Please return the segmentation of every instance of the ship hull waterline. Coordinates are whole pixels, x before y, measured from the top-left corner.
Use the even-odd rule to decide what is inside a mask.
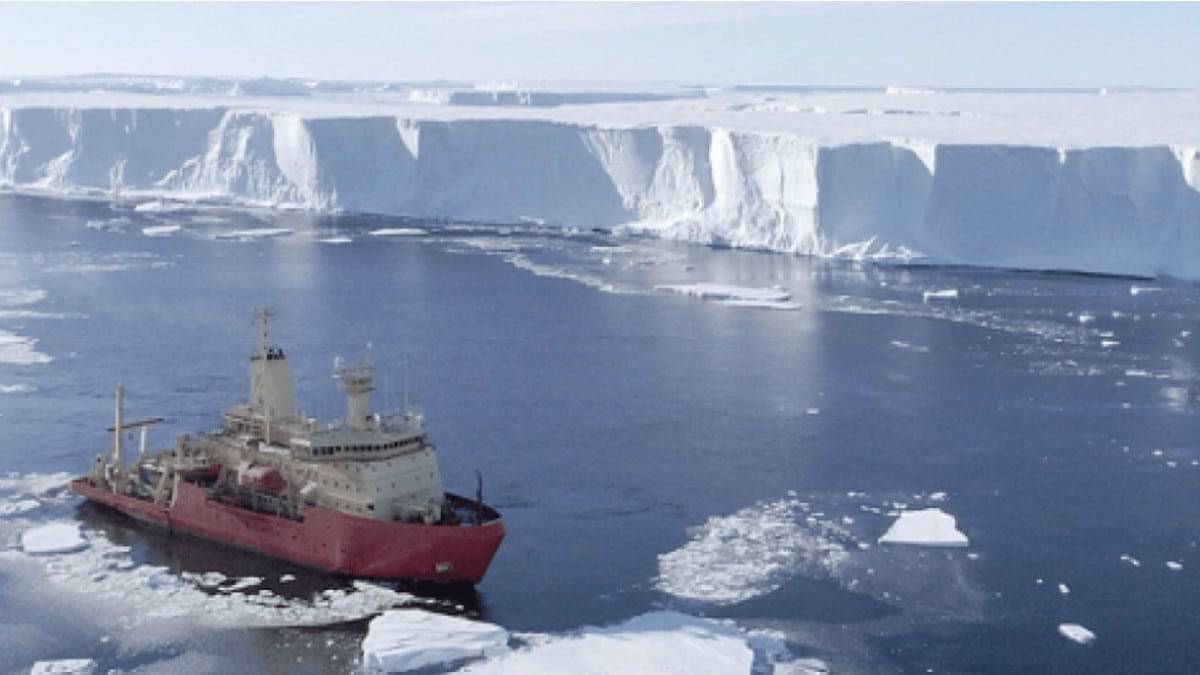
[[[318,507],[307,508],[301,521],[254,511],[210,499],[203,488],[181,481],[171,506],[113,492],[83,477],[71,482],[71,489],[90,501],[170,532],[198,537],[325,572],[365,579],[427,581],[476,584],[482,580],[505,534],[504,522],[498,518],[474,526],[431,525],[361,518]]]

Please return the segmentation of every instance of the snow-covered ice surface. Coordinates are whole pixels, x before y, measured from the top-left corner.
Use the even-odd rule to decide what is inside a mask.
[[[879,539],[879,544],[896,544],[941,547],[966,547],[969,543],[967,536],[957,529],[955,517],[937,508],[929,508],[920,511],[902,511],[889,529]]]
[[[370,672],[405,672],[437,665],[450,665],[469,659],[499,655],[508,649],[509,633],[502,627],[483,622],[416,609],[387,611],[371,620],[367,635],[362,644],[364,667]]]
[[[1192,91],[1111,90],[1101,97],[1095,91],[829,90],[739,87],[704,90],[658,86],[640,94],[603,92],[497,94],[450,87],[444,96],[410,84],[325,86],[317,81],[264,87],[237,80],[110,78],[90,89],[75,81],[27,79],[0,92],[0,185],[31,192],[151,198],[138,206],[142,213],[169,213],[172,201],[394,214],[424,218],[626,229],[690,241],[852,259],[905,260],[1200,278],[1195,250],[1200,244],[1200,137],[1192,121],[1200,112],[1200,98]]]
[[[31,555],[44,555],[70,553],[82,550],[87,546],[86,540],[81,536],[78,525],[74,523],[52,523],[27,530],[21,534],[21,547],[24,552]]]
[[[732,622],[723,622],[664,611],[642,615],[613,626],[601,628],[586,628],[573,635],[548,638],[500,657],[468,666],[459,672],[483,674],[557,675],[566,672],[591,675],[619,672],[632,675],[670,673],[726,675],[736,673],[750,673],[755,656],[745,637]]]

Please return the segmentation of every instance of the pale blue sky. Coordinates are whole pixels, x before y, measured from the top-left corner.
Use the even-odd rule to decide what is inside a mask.
[[[4,4],[0,5],[0,74],[11,76],[119,72],[368,79],[691,81],[710,83],[915,84],[998,86],[1142,85],[1200,87],[1200,4],[978,4],[592,3],[474,4],[441,3],[199,4]]]

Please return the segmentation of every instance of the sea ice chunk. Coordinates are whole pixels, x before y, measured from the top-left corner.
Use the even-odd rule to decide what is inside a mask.
[[[15,515],[36,509],[41,505],[37,500],[29,499],[18,499],[14,500],[0,500],[0,517]]]
[[[276,238],[290,235],[294,233],[294,230],[287,228],[252,228],[219,233],[213,237],[218,240],[235,240],[239,241],[270,238]]]
[[[794,310],[803,307],[800,303],[791,302],[791,293],[779,287],[761,288],[704,282],[689,284],[666,284],[654,286],[656,291],[674,293],[705,300],[717,301],[728,306],[788,310]]]
[[[375,237],[412,236],[420,236],[427,235],[428,231],[422,228],[410,227],[399,227],[397,228],[382,228],[371,230],[368,234]]]
[[[727,516],[715,516],[693,531],[691,541],[682,547],[659,556],[659,575],[655,582],[656,589],[673,596],[723,605],[733,604],[775,591],[795,574],[806,570],[817,576],[829,576],[839,569],[848,556],[845,546],[819,531],[803,526],[802,502],[792,499],[760,503]]]
[[[508,633],[502,626],[415,609],[389,610],[370,622],[367,635],[362,644],[363,662],[369,672],[403,672],[440,664],[449,664],[473,658],[495,656],[507,651]]]
[[[1136,296],[1144,294],[1162,292],[1163,288],[1157,287],[1131,285],[1129,291],[1132,296]]]
[[[939,290],[928,290],[923,292],[922,296],[925,303],[931,300],[953,300],[958,298],[958,289],[941,289]]]
[[[34,663],[30,671],[30,675],[92,675],[96,670],[96,664],[94,660],[88,659],[64,659],[49,661],[39,661]]]
[[[746,638],[731,622],[699,618],[669,611],[659,611],[639,616],[615,626],[604,628],[585,628],[578,635],[556,638],[529,648],[512,651],[499,658],[471,665],[459,672],[469,673],[533,675],[571,673],[575,675],[603,674],[619,672],[625,675],[672,673],[706,674],[749,673],[754,661],[754,653]]]
[[[969,543],[968,538],[956,528],[956,518],[938,508],[930,508],[918,511],[902,511],[886,533],[878,539],[880,544],[898,544],[943,547],[966,547]]]
[[[148,226],[142,228],[142,235],[150,237],[168,237],[178,233],[182,230],[182,226],[175,224]]]
[[[1064,637],[1079,644],[1088,644],[1096,639],[1095,633],[1080,624],[1072,623],[1063,623],[1058,626],[1058,632]]]
[[[43,555],[74,552],[87,548],[87,541],[81,536],[78,525],[74,523],[58,522],[30,529],[22,534],[21,541],[24,552],[31,555]]]

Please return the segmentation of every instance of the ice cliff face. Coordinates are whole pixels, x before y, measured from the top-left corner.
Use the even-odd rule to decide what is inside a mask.
[[[873,256],[918,252],[941,262],[1177,276],[1200,279],[1200,160],[1196,148],[1167,146],[1073,148],[925,143],[897,141],[839,145],[813,142],[795,133],[749,132],[691,126],[614,128],[541,120],[415,120],[398,117],[329,118],[240,109],[76,109],[45,107],[0,107],[0,186],[51,191],[165,196],[247,204],[502,222],[532,219],[579,227],[627,225],[666,236],[711,243],[817,255]]]

